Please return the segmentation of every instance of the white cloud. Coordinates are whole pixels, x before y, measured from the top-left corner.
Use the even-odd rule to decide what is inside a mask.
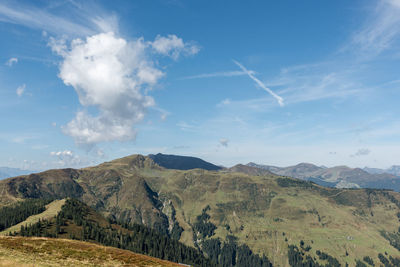
[[[59,55],[65,56],[67,54],[65,54],[67,50],[67,43],[66,36],[61,36],[63,37],[56,39],[58,38],[50,37],[49,40],[48,45],[54,53],[58,54]]]
[[[259,86],[273,96],[278,102],[280,106],[282,106],[284,105],[283,98],[278,95],[275,93],[269,88],[265,86],[265,84],[258,79],[253,75],[251,71],[247,70],[243,65],[236,61],[234,61],[235,64],[239,66],[242,70],[242,71],[246,72],[249,77]]]
[[[125,141],[132,140],[136,137],[135,125],[143,119],[148,108],[155,105],[153,98],[143,93],[144,89],[152,88],[165,74],[154,65],[152,58],[153,42],[145,42],[143,37],[130,42],[110,32],[95,35],[88,37],[84,40],[76,39],[68,46],[65,40],[50,39],[49,46],[58,54],[63,57],[63,61],[60,65],[60,71],[59,76],[65,84],[73,87],[78,94],[80,103],[85,107],[93,106],[98,109],[98,115],[93,115],[85,110],[77,112],[76,117],[63,128],[64,133],[73,137],[77,144],[86,146],[90,148],[98,143],[108,141]],[[158,36],[156,40],[162,38]]]
[[[88,161],[83,159],[79,156],[74,154],[72,151],[68,150],[63,150],[65,151],[58,151],[50,152],[50,156],[58,158],[56,159],[58,160],[54,163],[56,166],[63,167],[80,167],[83,165],[88,164]]]
[[[228,98],[226,99],[225,99],[218,103],[216,106],[219,107],[227,106],[227,105],[231,104],[232,101]]]
[[[6,65],[11,67],[12,65],[18,63],[18,58],[13,57],[11,58],[5,63]]]
[[[26,86],[24,83],[23,85],[19,86],[16,90],[16,95],[17,93],[18,97],[20,97],[24,94]]]
[[[65,151],[50,152],[50,155],[53,156],[60,156],[60,157],[64,156],[71,157],[73,155],[72,151],[68,150],[63,150]]]
[[[225,138],[221,138],[219,141],[220,145],[222,145],[224,147],[228,147],[229,141],[229,140]]]
[[[179,58],[180,54],[189,55],[193,55],[199,52],[200,49],[196,44],[186,43],[180,38],[175,35],[169,35],[165,37],[158,35],[153,42],[150,43],[153,49],[158,53],[167,56],[169,56],[175,60]]]

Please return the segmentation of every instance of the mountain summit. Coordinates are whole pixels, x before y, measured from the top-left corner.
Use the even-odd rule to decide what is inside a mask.
[[[199,169],[212,170],[220,170],[223,168],[210,163],[205,161],[199,158],[187,156],[170,155],[159,153],[157,154],[150,154],[149,156],[154,162],[163,167],[169,169],[187,170],[199,168]]]

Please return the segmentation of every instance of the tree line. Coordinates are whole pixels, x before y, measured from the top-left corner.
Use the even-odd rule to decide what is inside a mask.
[[[126,229],[114,227],[110,224],[105,227],[87,217],[91,209],[81,202],[75,199],[67,199],[60,212],[52,221],[42,220],[34,224],[21,228],[19,235],[26,236],[35,236],[56,237],[64,232],[66,226],[72,222],[80,228],[80,233],[73,232],[69,233],[69,238],[85,241],[94,241],[106,246],[111,246],[132,251],[138,253],[144,254],[166,260],[198,266],[216,266],[216,264],[206,257],[199,251],[182,243],[143,225],[135,224],[126,224]]]
[[[219,239],[215,238],[204,240],[201,245],[203,250],[207,255],[210,259],[217,263],[218,266],[224,267],[239,266],[266,267],[272,267],[272,264],[266,256],[264,255],[261,256],[254,253],[248,246],[244,244],[240,245],[237,244],[237,239],[233,236],[227,235],[227,242],[223,242]]]
[[[10,227],[26,220],[30,216],[44,212],[46,208],[45,206],[53,200],[50,199],[26,199],[28,200],[21,201],[9,206],[2,207],[0,210],[0,232]]]
[[[265,267],[270,267],[273,265],[265,255],[261,256],[254,253],[246,244],[238,245],[237,238],[231,235],[227,235],[226,242],[221,242],[220,238],[210,238],[214,235],[217,228],[210,220],[210,216],[207,212],[212,208],[208,205],[203,209],[201,214],[196,217],[196,220],[192,226],[193,230],[193,240],[200,240],[195,242],[195,243],[199,249],[205,253],[209,258],[219,266],[223,267],[240,266]]]

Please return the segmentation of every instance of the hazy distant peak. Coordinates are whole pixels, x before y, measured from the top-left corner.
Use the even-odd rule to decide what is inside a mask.
[[[3,179],[16,176],[28,174],[34,172],[29,170],[24,170],[17,168],[4,167],[0,167],[0,179]]]

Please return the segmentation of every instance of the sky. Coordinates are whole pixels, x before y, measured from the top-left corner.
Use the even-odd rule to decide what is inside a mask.
[[[280,166],[287,166],[305,162],[328,166],[372,167],[385,168],[400,162],[400,0],[276,1],[183,1],[179,0],[151,1],[6,1],[0,1],[0,165],[32,170],[88,166],[133,154],[165,153],[200,157],[215,164],[227,166],[251,162]]]

